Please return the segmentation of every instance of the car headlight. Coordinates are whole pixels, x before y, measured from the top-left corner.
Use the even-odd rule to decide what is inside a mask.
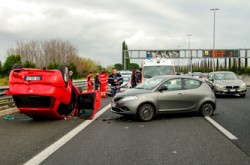
[[[216,84],[214,85],[218,88],[224,88],[224,86],[220,84]]]
[[[123,97],[122,101],[127,101],[139,99],[135,96],[128,96],[124,98]]]
[[[242,88],[246,88],[246,84],[244,83],[242,83],[240,87]]]

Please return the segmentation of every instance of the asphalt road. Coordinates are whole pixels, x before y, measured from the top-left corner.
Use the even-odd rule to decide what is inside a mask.
[[[43,161],[42,164],[143,164],[250,164],[250,128],[250,93],[248,92],[246,98],[230,97],[217,98],[218,107],[212,118],[222,126],[238,138],[238,140],[230,140],[219,131],[205,119],[195,114],[162,115],[150,122],[141,122],[132,117],[123,117],[107,111],[89,125],[72,139]],[[65,120],[45,121],[24,120],[26,118],[21,118],[9,121],[4,120],[0,120],[0,135],[1,139],[0,144],[1,148],[0,155],[1,164],[23,164],[71,130],[85,121],[76,117]],[[102,99],[102,108],[110,103],[111,98]],[[14,117],[23,117],[23,115],[16,113]]]

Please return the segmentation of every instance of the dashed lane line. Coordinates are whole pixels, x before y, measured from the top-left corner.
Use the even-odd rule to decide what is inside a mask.
[[[25,165],[35,165],[39,164],[44,160],[47,158],[57,150],[65,144],[75,136],[81,131],[94,121],[100,116],[107,110],[112,106],[109,103],[108,105],[96,113],[95,117],[91,120],[86,120],[81,124],[75,128],[58,140],[35,156],[24,164]]]

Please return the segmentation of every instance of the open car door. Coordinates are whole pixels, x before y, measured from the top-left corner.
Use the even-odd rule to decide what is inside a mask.
[[[99,89],[98,91],[88,92],[81,93],[78,95],[77,102],[77,116],[81,118],[88,119],[92,119],[95,115],[97,111],[101,104],[101,95]]]

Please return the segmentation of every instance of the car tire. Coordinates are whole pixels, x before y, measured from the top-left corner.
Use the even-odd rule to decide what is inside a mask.
[[[214,105],[213,107],[212,103],[207,102],[203,104],[202,105],[200,109],[200,113],[203,117],[207,116],[211,116],[213,114],[214,110]]]
[[[244,98],[246,95],[247,94],[240,94],[240,97]]]
[[[15,63],[12,67],[11,70],[22,68],[22,65],[20,64]]]
[[[139,107],[138,112],[137,114],[139,119],[142,121],[149,121],[153,119],[155,115],[155,111],[154,107],[150,104],[146,103],[148,104],[144,104]]]
[[[63,79],[65,83],[66,86],[68,83],[69,76],[68,71],[68,67],[65,65],[61,65],[60,64],[59,69],[62,75]]]

